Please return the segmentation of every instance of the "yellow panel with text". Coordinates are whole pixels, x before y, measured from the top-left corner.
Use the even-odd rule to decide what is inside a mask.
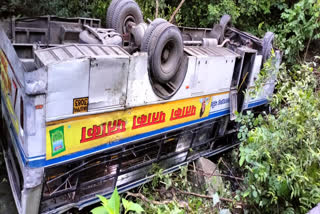
[[[9,75],[9,71],[12,72],[10,65],[9,67],[9,62],[5,54],[1,48],[0,51],[0,73],[1,73],[0,77],[0,81],[2,96],[4,96],[4,103],[9,111],[9,115],[17,134],[19,135],[19,122],[16,115],[10,98],[9,95],[11,96],[12,94],[12,82]]]
[[[206,117],[209,115],[211,99],[211,95],[206,96],[152,105],[133,108],[131,109],[81,117],[68,119],[63,121],[53,122],[47,124],[46,133],[46,159],[52,159],[105,144],[109,144],[125,138],[171,126]]]

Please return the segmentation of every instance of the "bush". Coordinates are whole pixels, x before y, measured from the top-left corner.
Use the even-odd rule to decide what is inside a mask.
[[[249,112],[245,115],[241,115],[236,119],[243,125],[239,134],[244,143],[240,146],[240,165],[244,166],[246,170],[246,179],[247,189],[242,195],[248,199],[248,202],[256,205],[264,209],[266,213],[305,213],[316,204],[320,202],[320,134],[318,131],[320,128],[320,98],[319,93],[316,89],[316,80],[313,74],[313,68],[309,66],[305,65],[294,71],[300,78],[292,84],[286,84],[286,78],[292,80],[290,74],[283,69],[280,78],[285,84],[279,84],[278,88],[279,92],[274,96],[272,105],[275,109],[275,114],[254,117],[253,113]]]
[[[300,63],[306,59],[300,57],[301,53],[304,53],[309,44],[311,40],[320,38],[320,32],[319,34],[320,26],[320,0],[301,0],[290,8],[286,9],[281,15],[281,19],[276,30],[277,36],[277,42],[280,49],[284,51],[284,55],[287,62],[293,64]]]

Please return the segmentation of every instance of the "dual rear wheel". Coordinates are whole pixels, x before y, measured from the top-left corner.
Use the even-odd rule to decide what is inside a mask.
[[[176,93],[180,87],[184,79],[186,71],[181,69],[181,64],[184,56],[183,51],[183,42],[180,30],[174,25],[163,19],[158,18],[151,22],[145,32],[140,47],[140,51],[148,53],[148,62],[149,78],[154,91],[158,96],[164,99],[168,99]],[[112,1],[107,11],[106,22],[108,28],[112,28],[122,35],[130,33],[129,30],[132,25],[138,25],[143,22],[142,12],[137,4],[134,0],[112,0]],[[183,75],[180,74],[182,71]]]
[[[137,25],[143,22],[143,16],[141,11],[137,3],[133,0],[112,0],[109,7],[107,11],[106,22],[108,28],[110,28],[115,29],[118,33],[123,34],[124,34],[128,33],[127,29],[128,25],[133,23]]]
[[[176,26],[171,24],[163,19],[159,18],[151,22],[145,31],[140,46],[140,51],[148,53],[148,62],[149,78],[154,91],[158,96],[164,99],[168,99],[176,93],[184,80],[186,72],[186,66],[182,65],[186,58],[183,52],[183,42],[181,32]],[[133,0],[112,0],[112,1],[107,11],[106,19],[107,27],[113,29],[121,35],[129,35],[131,26],[136,26],[144,22],[142,13],[137,3]],[[261,53],[263,58],[263,63],[270,57],[274,38],[274,34],[270,32],[267,32],[262,41],[262,49]],[[220,44],[225,38],[225,33],[227,29],[231,24],[231,17],[228,15],[223,15],[221,19],[219,25],[221,29],[219,29],[220,34],[218,39]]]

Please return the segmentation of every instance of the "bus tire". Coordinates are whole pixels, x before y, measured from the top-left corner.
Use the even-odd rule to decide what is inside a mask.
[[[175,26],[167,22],[160,24],[156,26],[149,42],[148,45],[149,64],[152,75],[155,80],[161,83],[167,83],[176,75],[179,70],[183,55],[183,42],[180,30]]]
[[[262,62],[264,63],[269,59],[271,55],[271,51],[273,47],[274,35],[275,34],[271,32],[267,32],[263,38],[262,45]]]
[[[161,18],[156,18],[158,19],[153,20],[149,25],[147,28],[147,29],[143,37],[143,39],[141,45],[140,50],[144,52],[147,52],[148,45],[152,36],[152,32],[153,33],[155,28],[159,25],[163,23],[167,22],[167,21]]]
[[[112,0],[107,10],[106,19],[106,24],[107,28],[112,28],[111,23],[112,18],[114,11],[114,9],[116,6],[120,1],[121,0]]]
[[[222,43],[224,39],[225,31],[226,33],[226,28],[231,25],[231,16],[227,14],[226,14],[222,16],[220,20],[220,23],[219,23],[222,28],[222,32],[220,37],[219,39],[219,43]]]
[[[117,1],[114,5],[110,10],[111,15],[107,15],[107,19],[109,16],[109,19],[107,25],[111,28],[115,29],[115,31],[121,34],[123,34],[127,33],[126,29],[126,25],[129,21],[133,22],[137,25],[143,22],[143,18],[142,13],[137,3],[133,0],[117,0]]]

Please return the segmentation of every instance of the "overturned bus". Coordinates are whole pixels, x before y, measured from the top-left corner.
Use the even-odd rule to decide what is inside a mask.
[[[226,15],[212,29],[202,28],[178,27],[162,19],[158,19],[146,24],[138,5],[134,0],[112,0],[107,13],[107,28],[101,28],[100,20],[87,18],[62,18],[51,16],[5,20],[0,23],[1,109],[2,147],[11,186],[18,212],[27,214],[40,213],[61,213],[73,208],[80,209],[97,202],[96,194],[110,196],[116,186],[121,193],[146,182],[153,176],[149,172],[154,162],[169,172],[176,170],[181,166],[202,156],[208,157],[236,146],[238,141],[228,140],[228,136],[237,131],[234,121],[236,111],[241,112],[250,109],[263,109],[274,91],[277,70],[280,62],[280,52],[276,50],[272,61],[275,69],[262,86],[262,90],[254,98],[248,93],[254,86],[263,64],[270,56],[274,34],[269,32],[261,39],[231,27],[230,16]]]

